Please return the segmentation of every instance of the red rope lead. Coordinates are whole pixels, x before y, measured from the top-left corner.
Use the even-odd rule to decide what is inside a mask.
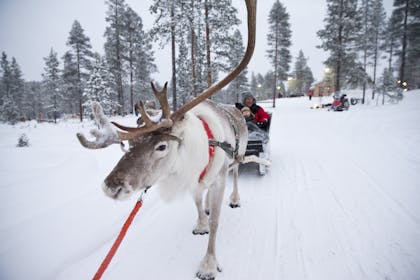
[[[135,216],[141,207],[142,205],[142,199],[140,198],[135,205],[129,216],[123,226],[118,236],[110,250],[93,278],[93,280],[99,280],[108,266],[116,252],[122,241]]]

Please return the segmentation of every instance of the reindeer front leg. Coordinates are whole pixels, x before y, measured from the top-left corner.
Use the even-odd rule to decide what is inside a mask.
[[[208,218],[204,211],[203,206],[203,200],[204,186],[200,185],[195,189],[195,190],[193,194],[194,201],[197,209],[198,215],[197,224],[195,228],[193,230],[193,234],[199,234],[201,235],[210,233],[209,232],[209,225]]]
[[[210,228],[208,246],[206,254],[202,260],[200,264],[199,270],[197,273],[197,277],[203,280],[210,280],[214,279],[218,271],[220,272],[221,270],[218,264],[215,253],[215,245],[220,213],[224,194],[226,178],[228,169],[226,163],[219,173],[214,183],[210,186],[209,191],[209,197],[210,215],[209,219],[210,223]]]

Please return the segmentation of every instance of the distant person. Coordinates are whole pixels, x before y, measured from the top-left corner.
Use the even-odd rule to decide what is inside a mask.
[[[309,99],[310,101],[313,95],[313,89],[309,89],[308,94]]]
[[[251,110],[251,112],[254,116],[254,120],[260,128],[267,129],[270,118],[270,116],[263,108],[256,104],[256,100],[253,95],[249,93],[245,93],[243,101],[243,104],[239,103],[234,104],[238,109],[242,110],[242,108],[247,107]]]

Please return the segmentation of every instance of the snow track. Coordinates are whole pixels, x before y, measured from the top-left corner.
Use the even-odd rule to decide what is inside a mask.
[[[272,165],[265,176],[257,176],[257,166],[251,164],[241,167],[239,183],[242,207],[233,210],[227,205],[233,182],[229,178],[222,209],[217,241],[217,257],[223,271],[218,274],[217,280],[277,279],[310,280],[396,279],[411,280],[420,279],[420,149],[418,145],[420,141],[420,92],[414,92],[397,105],[379,106],[353,106],[346,112],[329,112],[325,110],[310,110],[309,100],[302,98],[278,100],[271,129],[271,153]],[[0,126],[0,136],[6,141],[1,144],[0,174],[3,179],[0,185],[0,279],[18,280],[23,279],[90,279],[108,251],[135,202],[136,197],[124,202],[114,202],[102,194],[99,184],[122,154],[117,146],[99,151],[88,151],[80,147],[74,135],[77,130],[89,129],[88,125],[67,124],[63,126],[43,125],[36,127],[22,127]],[[191,233],[196,221],[196,211],[191,198],[187,197],[168,204],[160,199],[157,190],[152,188],[147,195],[144,204],[104,276],[103,280],[122,279],[193,279],[197,268],[207,245],[207,236],[196,236]],[[21,132],[27,133],[33,145],[26,149],[16,149],[15,142]],[[45,139],[45,135],[53,135],[52,140]]]

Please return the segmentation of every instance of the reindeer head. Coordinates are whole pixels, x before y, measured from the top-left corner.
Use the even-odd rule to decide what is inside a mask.
[[[141,127],[127,127],[113,122],[109,122],[104,115],[99,103],[93,103],[93,111],[96,119],[101,129],[91,131],[92,135],[97,138],[93,141],[88,141],[81,133],[76,135],[83,146],[90,149],[103,148],[116,143],[120,143],[124,140],[128,140],[130,147],[104,181],[103,188],[105,193],[113,199],[122,199],[127,197],[135,191],[148,187],[156,183],[158,179],[163,177],[170,173],[178,154],[178,147],[183,144],[179,136],[183,132],[179,129],[189,129],[182,125],[186,113],[206,99],[220,90],[236,77],[248,65],[253,53],[255,44],[256,0],[246,0],[248,15],[248,43],[246,53],[238,66],[221,81],[204,91],[190,102],[171,114],[167,98],[167,82],[161,91],[156,90],[155,85],[151,83],[153,91],[161,106],[162,114],[161,119],[157,122],[151,121],[142,103],[140,105],[142,123]],[[111,123],[121,130],[114,131]]]

